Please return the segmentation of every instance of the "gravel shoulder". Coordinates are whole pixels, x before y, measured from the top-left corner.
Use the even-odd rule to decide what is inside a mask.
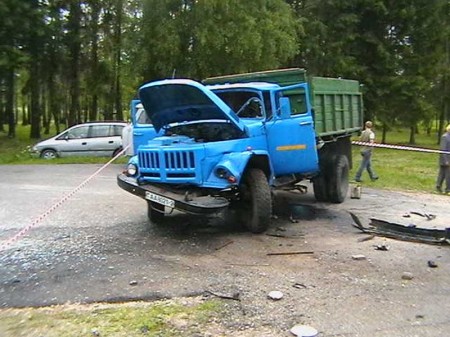
[[[366,241],[360,240],[368,236],[353,227],[349,211],[358,215],[365,225],[373,217],[401,223],[440,229],[448,227],[449,197],[439,195],[363,189],[362,199],[348,199],[345,203],[329,205],[315,202],[310,188],[306,195],[290,192],[276,193],[276,217],[267,233],[260,235],[247,233],[235,225],[232,216],[223,214],[207,218],[192,217],[179,213],[171,214],[160,227],[147,222],[145,202],[119,189],[115,182],[115,175],[122,169],[122,165],[112,165],[13,244],[0,257],[0,307],[7,308],[73,303],[114,302],[211,295],[239,296],[239,300],[226,300],[230,313],[218,320],[226,330],[222,335],[253,336],[288,336],[290,328],[296,324],[312,325],[324,336],[447,336],[450,325],[450,260],[449,247],[414,243],[378,237]],[[97,165],[69,165],[37,166],[3,167],[3,179],[0,183],[0,243],[4,242],[30,223],[97,169]],[[428,221],[419,216],[403,217],[411,211],[434,213],[437,219]],[[278,301],[269,300],[266,295],[273,290],[283,291],[284,297]],[[389,251],[375,250],[375,245],[389,245]],[[427,263],[434,260],[438,267],[430,268]],[[364,255],[362,260],[352,259],[353,255]],[[403,279],[406,272],[412,279]]]

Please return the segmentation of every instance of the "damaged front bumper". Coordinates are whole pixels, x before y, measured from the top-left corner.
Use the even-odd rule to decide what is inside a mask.
[[[117,183],[122,189],[146,200],[160,204],[170,208],[193,214],[211,214],[216,213],[228,207],[229,206],[229,202],[226,198],[207,195],[208,196],[194,196],[185,191],[182,193],[171,190],[162,185],[157,185],[149,184],[139,185],[135,179],[123,174],[119,174],[117,177]]]

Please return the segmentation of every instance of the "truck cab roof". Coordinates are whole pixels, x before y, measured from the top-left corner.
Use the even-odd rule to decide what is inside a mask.
[[[222,84],[206,85],[206,87],[213,91],[217,90],[238,89],[254,89],[263,91],[276,89],[281,87],[278,85],[273,83],[263,82],[249,82],[247,83],[230,83]]]

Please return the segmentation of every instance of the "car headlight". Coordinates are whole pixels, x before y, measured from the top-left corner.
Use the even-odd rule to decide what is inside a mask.
[[[137,174],[138,170],[137,166],[134,164],[128,164],[127,169],[127,175],[131,176],[135,176]]]

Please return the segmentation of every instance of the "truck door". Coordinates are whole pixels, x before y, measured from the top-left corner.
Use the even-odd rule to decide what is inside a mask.
[[[271,99],[274,113],[273,118],[266,123],[266,129],[268,148],[274,170],[275,176],[296,173],[303,174],[314,173],[318,171],[318,158],[316,146],[315,133],[309,98],[308,85],[305,83],[281,88],[273,92]]]
[[[156,131],[153,126],[142,105],[139,100],[133,100],[131,104],[131,113],[133,129],[132,133],[133,141],[133,151],[135,155],[139,146],[147,144],[148,141],[152,139],[157,135]]]

